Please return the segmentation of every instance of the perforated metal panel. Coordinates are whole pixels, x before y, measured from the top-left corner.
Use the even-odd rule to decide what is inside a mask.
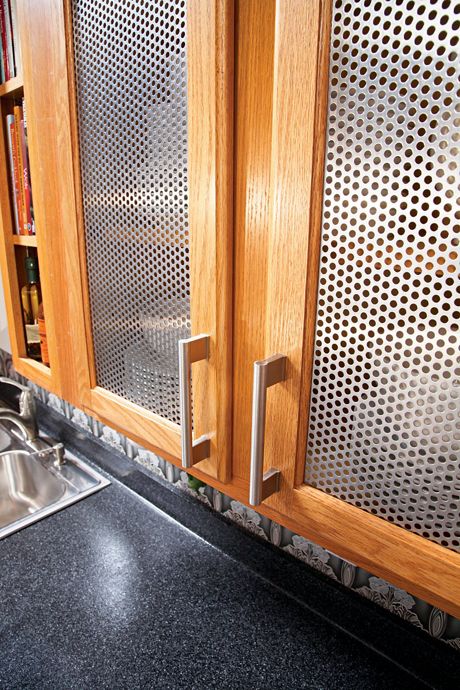
[[[179,422],[177,339],[190,335],[189,312],[189,260],[188,247],[186,1],[173,0],[107,2],[100,0],[73,0],[73,25],[81,170],[88,274],[97,384],[175,422]]]
[[[459,153],[460,113],[459,70],[460,3],[447,0],[414,1],[410,0],[336,0],[334,4],[329,83],[329,104],[318,305],[306,472],[305,482],[460,552],[460,262]]]

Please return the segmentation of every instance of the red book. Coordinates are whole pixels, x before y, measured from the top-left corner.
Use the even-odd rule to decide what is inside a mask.
[[[16,234],[22,234],[23,230],[23,222],[20,183],[20,177],[16,135],[15,130],[15,123],[13,114],[6,117],[8,132],[8,144],[10,155],[11,178],[12,184],[12,193],[14,206],[16,226]]]
[[[23,175],[24,168],[22,151],[21,138],[22,107],[18,106],[14,106],[15,136],[19,176],[20,202],[18,214],[22,216],[21,234],[28,234],[27,224],[26,205],[24,182],[24,173]]]
[[[8,53],[6,27],[6,17],[5,13],[4,0],[0,0],[0,28],[1,36],[2,52],[4,67],[5,77],[5,81],[7,81],[12,77],[9,64]]]

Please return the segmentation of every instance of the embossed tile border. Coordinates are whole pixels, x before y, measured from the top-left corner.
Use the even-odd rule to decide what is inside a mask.
[[[398,588],[298,535],[263,516],[253,509],[231,498],[187,474],[164,459],[145,449],[109,427],[102,424],[72,405],[17,374],[14,369],[10,354],[0,349],[0,374],[20,381],[29,386],[40,400],[87,432],[96,436],[110,447],[125,454],[140,465],[147,475],[168,481],[183,492],[208,506],[239,526],[289,553],[310,567],[337,581],[394,614],[407,621],[460,652],[460,620]]]

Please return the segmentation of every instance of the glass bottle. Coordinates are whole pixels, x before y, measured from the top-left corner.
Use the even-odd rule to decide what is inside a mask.
[[[41,303],[41,291],[39,279],[38,260],[36,256],[28,255],[25,259],[25,267],[27,283],[21,288],[21,299],[26,335],[27,352],[29,356],[35,359],[41,359],[40,352],[40,339],[38,329],[38,323],[39,311]]]
[[[46,330],[46,326],[44,313],[43,302],[39,305],[38,320],[38,329],[40,341],[40,347],[41,357],[42,363],[48,366],[50,365],[48,348]]]

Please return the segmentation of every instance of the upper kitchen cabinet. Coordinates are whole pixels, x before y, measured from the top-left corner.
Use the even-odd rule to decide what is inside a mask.
[[[303,2],[239,2],[236,134],[237,162],[235,264],[234,478],[250,481],[250,502],[265,514],[349,560],[458,616],[460,612],[460,273],[458,185],[459,88],[458,3],[446,2],[312,0]]]
[[[0,87],[0,254],[9,336],[14,365],[18,372],[51,391],[62,395],[62,379],[72,375],[72,362],[63,344],[62,336],[71,331],[67,304],[63,296],[62,248],[59,238],[65,227],[65,199],[59,195],[60,184],[71,184],[72,178],[58,180],[48,176],[48,171],[58,167],[58,142],[66,123],[61,116],[64,84],[61,80],[65,62],[57,63],[52,75],[49,70],[49,57],[54,47],[54,39],[49,26],[44,23],[37,8],[44,3],[11,2],[4,17],[9,49],[3,57],[2,74],[4,81]]]
[[[236,0],[159,0],[117,3],[98,0],[22,0],[20,14],[37,241],[51,368],[27,360],[14,254],[27,251],[34,240],[13,237],[11,194],[6,193],[6,133],[0,145],[3,263],[11,331],[19,370],[104,422],[283,525],[456,616],[460,615],[460,394],[459,107],[459,5],[449,0]],[[0,90],[3,114],[9,114],[21,86],[14,82]]]
[[[34,12],[49,14],[61,42],[60,51],[66,52],[71,142],[61,142],[66,174],[74,180],[66,191],[68,199],[73,192],[77,220],[61,238],[75,277],[69,280],[69,309],[73,319],[73,335],[68,341],[78,372],[74,382],[73,401],[94,416],[185,467],[196,466],[197,472],[226,482],[230,471],[231,436],[232,268],[233,3],[227,0],[164,1],[119,3],[46,0]]]

